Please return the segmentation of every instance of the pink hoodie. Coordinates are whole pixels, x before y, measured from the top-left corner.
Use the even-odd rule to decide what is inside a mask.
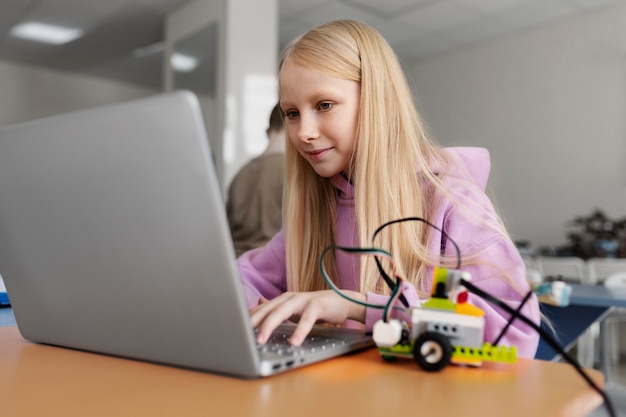
[[[511,241],[476,219],[476,213],[458,207],[446,196],[436,193],[438,211],[427,220],[441,228],[458,244],[462,255],[480,253],[478,265],[464,265],[462,269],[471,273],[471,283],[516,308],[523,297],[501,277],[499,271],[506,272],[524,293],[530,289],[525,278],[525,267],[518,251]],[[286,275],[284,232],[281,230],[266,246],[244,253],[238,260],[249,308],[255,306],[261,296],[270,299],[286,291]],[[459,168],[441,177],[443,181],[457,193],[492,213],[495,209],[484,191],[487,183],[490,167],[489,152],[484,148],[447,148],[448,152],[457,160]],[[339,174],[329,179],[338,190],[337,202],[338,206],[336,244],[349,247],[358,246],[354,208],[354,190],[352,185]],[[515,319],[500,342],[501,345],[516,346],[520,357],[533,358],[536,351],[540,336],[529,326]],[[476,295],[470,294],[469,301],[486,312],[485,341],[493,342],[508,321],[510,315]],[[336,251],[339,287],[346,290],[359,291],[359,258],[341,251]],[[537,298],[533,295],[521,311],[524,315],[538,324],[540,315]],[[382,309],[367,308],[365,328],[370,331],[376,321],[382,318]],[[435,254],[440,254],[442,246],[442,234],[436,230],[432,230],[429,248]],[[420,299],[412,284],[406,283],[402,292],[411,306]],[[374,304],[385,304],[389,296],[367,292],[367,302]],[[456,256],[454,245],[447,243],[444,250],[447,256]],[[431,275],[429,271],[426,288],[430,288]],[[432,168],[437,174],[437,167]]]

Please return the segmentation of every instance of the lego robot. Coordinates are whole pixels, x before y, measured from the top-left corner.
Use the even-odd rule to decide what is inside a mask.
[[[515,363],[517,359],[517,347],[497,346],[483,342],[485,319],[483,310],[467,302],[467,290],[463,287],[462,282],[471,280],[469,273],[457,270],[450,270],[443,268],[434,268],[431,298],[420,305],[409,308],[410,324],[398,319],[380,320],[373,326],[373,338],[382,357],[386,360],[394,360],[399,357],[412,357],[423,370],[430,372],[440,371],[451,363],[459,365],[481,366],[484,361]]]

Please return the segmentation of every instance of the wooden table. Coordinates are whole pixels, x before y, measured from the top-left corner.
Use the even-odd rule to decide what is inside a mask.
[[[537,360],[521,360],[515,365],[487,364],[480,368],[448,367],[438,374],[423,373],[412,360],[385,363],[374,349],[368,350],[310,366],[265,379],[245,380],[32,343],[23,339],[15,326],[0,327],[0,415],[6,417],[61,416],[65,417],[172,416],[253,416],[257,417],[308,416],[398,416],[524,416],[585,416],[602,403],[602,399],[569,365]],[[590,369],[589,374],[599,384],[603,384],[603,374]]]

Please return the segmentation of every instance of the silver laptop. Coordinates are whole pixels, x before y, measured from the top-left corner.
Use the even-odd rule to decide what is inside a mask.
[[[326,327],[314,330],[315,336],[301,348],[257,346],[243,294],[221,195],[197,98],[190,92],[179,91],[119,104],[111,105],[0,128],[0,267],[21,335],[32,341],[241,377],[266,376],[373,345],[371,338],[362,332]]]

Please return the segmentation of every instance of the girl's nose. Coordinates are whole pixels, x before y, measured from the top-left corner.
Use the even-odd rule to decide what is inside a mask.
[[[315,121],[314,117],[304,117],[300,116],[300,123],[298,129],[297,136],[299,140],[305,142],[309,142],[318,138],[319,136],[319,130]]]

